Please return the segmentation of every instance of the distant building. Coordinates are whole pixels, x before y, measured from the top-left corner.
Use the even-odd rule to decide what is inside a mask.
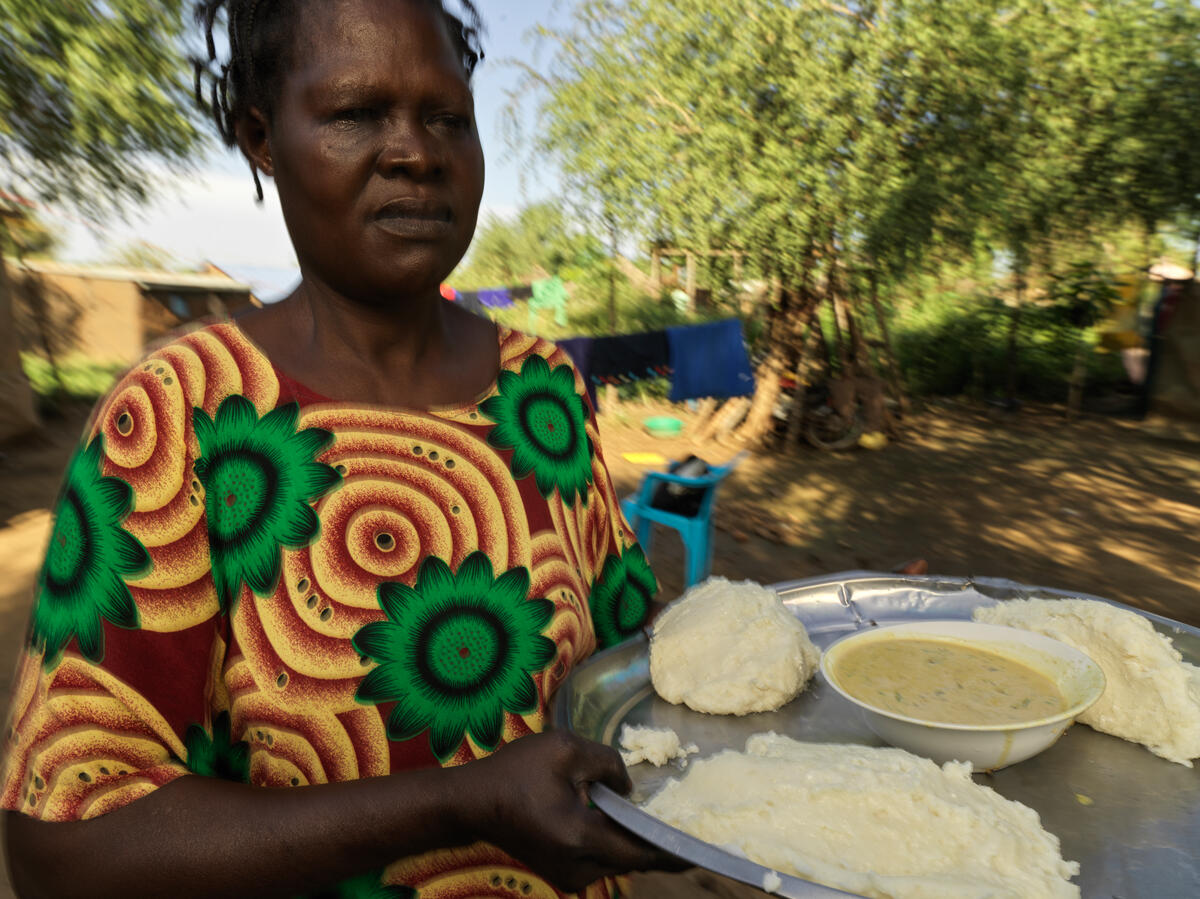
[[[214,267],[203,273],[179,273],[66,264],[55,262],[6,260],[15,298],[14,313],[22,351],[42,352],[45,340],[51,340],[56,355],[81,355],[96,361],[131,364],[143,354],[145,346],[193,320],[233,314],[249,306],[261,306],[250,285],[234,279]]]

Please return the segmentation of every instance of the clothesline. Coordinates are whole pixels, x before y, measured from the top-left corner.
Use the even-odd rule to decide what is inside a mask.
[[[601,337],[577,337],[556,341],[571,358],[582,376],[594,406],[598,404],[596,386],[628,383],[649,378],[667,377],[671,380],[670,400],[677,401],[707,397],[723,398],[748,395],[754,391],[754,379],[740,324],[736,318],[713,322],[681,326],[656,331]]]

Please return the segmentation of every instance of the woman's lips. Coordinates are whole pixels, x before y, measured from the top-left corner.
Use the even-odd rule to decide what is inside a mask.
[[[398,199],[389,202],[380,208],[373,218],[373,222],[384,231],[399,236],[419,239],[423,238],[430,239],[443,237],[451,232],[453,218],[450,207],[414,199]]]

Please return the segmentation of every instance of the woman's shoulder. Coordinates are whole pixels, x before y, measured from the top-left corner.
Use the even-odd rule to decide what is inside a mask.
[[[564,364],[574,372],[576,368],[569,354],[558,344],[546,338],[540,337],[502,326],[498,326],[500,345],[500,365],[502,370],[520,370],[528,359],[535,356],[542,357],[553,369]]]
[[[212,417],[225,399],[236,394],[246,397],[261,415],[273,409],[279,400],[280,386],[278,377],[268,358],[231,321],[208,321],[170,334],[149,345],[143,357],[127,371],[95,409],[89,424],[89,438],[104,433],[109,444],[129,438],[135,431],[147,435],[179,428],[190,433],[193,410],[200,409]]]

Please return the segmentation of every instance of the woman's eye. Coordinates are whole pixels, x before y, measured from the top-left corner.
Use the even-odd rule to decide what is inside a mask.
[[[365,107],[352,107],[339,111],[333,117],[334,124],[345,125],[354,125],[363,123],[369,121],[373,116],[373,111]]]
[[[434,116],[431,120],[431,124],[454,131],[460,131],[469,129],[470,125],[470,120],[465,116],[454,114],[441,114]]]

